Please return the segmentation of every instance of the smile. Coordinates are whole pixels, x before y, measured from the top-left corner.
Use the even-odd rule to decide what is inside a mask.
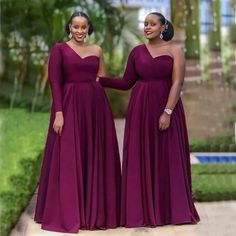
[[[77,34],[75,35],[80,38],[84,37],[84,34],[81,35]]]

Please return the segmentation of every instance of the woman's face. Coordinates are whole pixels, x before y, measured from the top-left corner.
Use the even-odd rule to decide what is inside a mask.
[[[160,34],[164,29],[164,25],[162,25],[159,19],[159,17],[153,14],[150,14],[146,16],[144,23],[144,34],[147,39],[153,39],[160,36]]]
[[[77,16],[73,18],[71,24],[69,25],[72,36],[77,42],[83,42],[86,37],[87,36],[89,27],[88,22],[86,18],[81,16]]]

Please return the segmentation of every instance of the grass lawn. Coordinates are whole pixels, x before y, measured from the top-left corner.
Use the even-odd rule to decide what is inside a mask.
[[[42,150],[44,146],[46,133],[48,125],[48,113],[34,113],[32,114],[22,109],[0,109],[0,177],[1,181],[0,186],[0,228],[1,230],[0,235],[8,235],[11,228],[17,220],[21,212],[27,204],[35,188],[37,182]]]
[[[42,150],[45,140],[45,135],[47,130],[48,122],[48,113],[29,113],[21,109],[16,109],[12,110],[6,109],[1,109],[0,112],[0,178],[1,180],[0,191],[4,190],[8,190],[9,186],[8,180],[11,175],[20,173],[19,162],[22,158],[27,159],[36,158]]]
[[[193,197],[195,201],[209,201],[232,200],[236,200],[236,164],[193,164],[192,167],[192,183]]]

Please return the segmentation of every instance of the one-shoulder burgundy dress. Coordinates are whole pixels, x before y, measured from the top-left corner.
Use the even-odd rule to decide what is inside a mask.
[[[131,52],[129,56],[125,72],[122,79],[107,77],[103,77],[99,80],[104,86],[124,90],[132,88],[132,91],[126,115],[125,133],[124,137],[122,171],[121,225],[128,227],[148,226],[153,227],[158,225],[171,224],[196,223],[200,220],[192,200],[191,187],[190,157],[186,124],[183,106],[180,97],[172,113],[170,126],[167,130],[161,131],[158,128],[158,121],[166,106],[172,82],[173,57],[166,55],[161,55],[153,58],[144,43],[135,47]]]
[[[117,140],[114,123],[110,107],[102,85],[96,81],[96,76],[99,66],[99,58],[93,55],[82,58],[66,43],[56,43],[51,50],[49,61],[49,81],[51,86],[53,101],[47,139],[44,154],[40,177],[35,217],[35,221],[42,224],[43,229],[62,232],[78,232],[79,229],[100,229],[113,228],[120,225],[120,184],[121,180],[120,163]],[[61,136],[57,135],[53,130],[53,124],[56,111],[63,111],[64,120],[64,124]]]

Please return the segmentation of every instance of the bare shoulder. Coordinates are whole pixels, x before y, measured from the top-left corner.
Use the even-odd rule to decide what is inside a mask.
[[[95,44],[90,44],[90,47],[91,49],[96,55],[101,56],[103,53],[102,49],[99,45]]]
[[[99,45],[95,44],[90,44],[91,47],[96,50],[102,50],[102,49]]]
[[[181,57],[179,56],[183,57],[184,56],[184,52],[183,47],[179,44],[175,43],[171,43],[169,47],[169,48],[171,52],[174,57]]]

